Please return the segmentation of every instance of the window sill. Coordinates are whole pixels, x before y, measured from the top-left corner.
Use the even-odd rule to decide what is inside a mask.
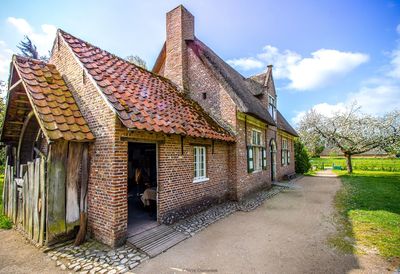
[[[200,183],[204,182],[209,181],[209,178],[195,178],[193,181],[193,183]]]
[[[261,172],[263,170],[261,169],[259,170],[254,170],[252,173],[252,174]]]

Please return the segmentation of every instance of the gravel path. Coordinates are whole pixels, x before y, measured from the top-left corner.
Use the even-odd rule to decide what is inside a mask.
[[[393,273],[393,269],[388,270],[388,264],[379,258],[343,254],[327,246],[326,238],[336,230],[331,218],[333,211],[332,203],[335,193],[340,187],[340,179],[332,177],[305,177],[296,182],[299,187],[288,189],[263,204],[253,211],[249,212],[242,212],[238,211],[217,222],[155,258],[144,262],[134,270],[138,273]]]

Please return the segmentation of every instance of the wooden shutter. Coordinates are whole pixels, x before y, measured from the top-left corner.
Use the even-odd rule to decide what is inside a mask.
[[[265,147],[263,147],[262,150],[262,168],[264,171],[267,167],[267,152]]]
[[[254,151],[252,146],[248,146],[247,149],[247,157],[248,169],[248,173],[250,173],[254,171]]]

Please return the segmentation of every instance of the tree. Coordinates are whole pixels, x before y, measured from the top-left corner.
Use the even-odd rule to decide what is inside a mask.
[[[0,80],[0,125],[2,126],[4,121],[4,117],[6,109],[6,106],[3,97],[6,93],[7,87],[6,82],[2,80]],[[0,166],[3,167],[5,164],[5,151],[4,147],[1,147],[0,150]],[[0,169],[2,170],[4,169]]]
[[[49,57],[45,55],[44,56],[40,56],[37,50],[37,48],[26,34],[24,37],[24,40],[20,41],[19,45],[17,45],[22,55],[26,57],[35,59],[39,59],[43,61],[48,61]]]
[[[360,112],[360,109],[355,103],[342,111],[334,113],[330,116],[323,115],[313,110],[308,111],[301,121],[299,127],[300,131],[306,131],[312,134],[317,134],[328,144],[338,148],[343,153],[346,158],[347,169],[350,174],[353,171],[351,159],[352,156],[366,152],[372,149],[378,148],[397,147],[400,141],[400,111],[394,111],[381,116],[374,117]]]
[[[37,50],[37,47],[35,46],[27,35],[25,35],[24,38],[24,40],[20,41],[19,45],[17,46],[23,56],[35,59],[39,59],[39,54]]]
[[[309,157],[306,149],[304,145],[301,141],[297,140],[296,140],[294,144],[295,156],[295,169],[296,173],[300,173],[301,174],[308,172],[308,171],[311,167],[311,165]]]
[[[131,56],[127,56],[125,59],[129,62],[145,69],[147,69],[146,61],[142,59],[142,58],[137,55],[129,55]]]
[[[320,135],[313,131],[308,129],[309,128],[307,128],[298,129],[300,139],[305,146],[307,150],[311,157],[320,157],[320,155],[325,148],[326,147],[325,143],[323,139]]]

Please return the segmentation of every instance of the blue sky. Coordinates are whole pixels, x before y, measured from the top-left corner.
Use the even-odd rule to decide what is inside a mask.
[[[151,68],[165,39],[165,13],[181,3],[195,16],[196,36],[245,76],[261,73],[269,63],[274,65],[274,76],[278,93],[278,107],[290,121],[295,122],[307,109],[314,108],[325,113],[341,109],[356,100],[364,112],[379,114],[400,107],[400,1],[210,1],[70,1],[3,1],[0,12],[0,79],[7,79],[11,53],[18,52],[16,46],[26,32],[44,55],[50,49],[56,28],[60,28],[122,57],[132,54],[137,54],[146,60]]]

